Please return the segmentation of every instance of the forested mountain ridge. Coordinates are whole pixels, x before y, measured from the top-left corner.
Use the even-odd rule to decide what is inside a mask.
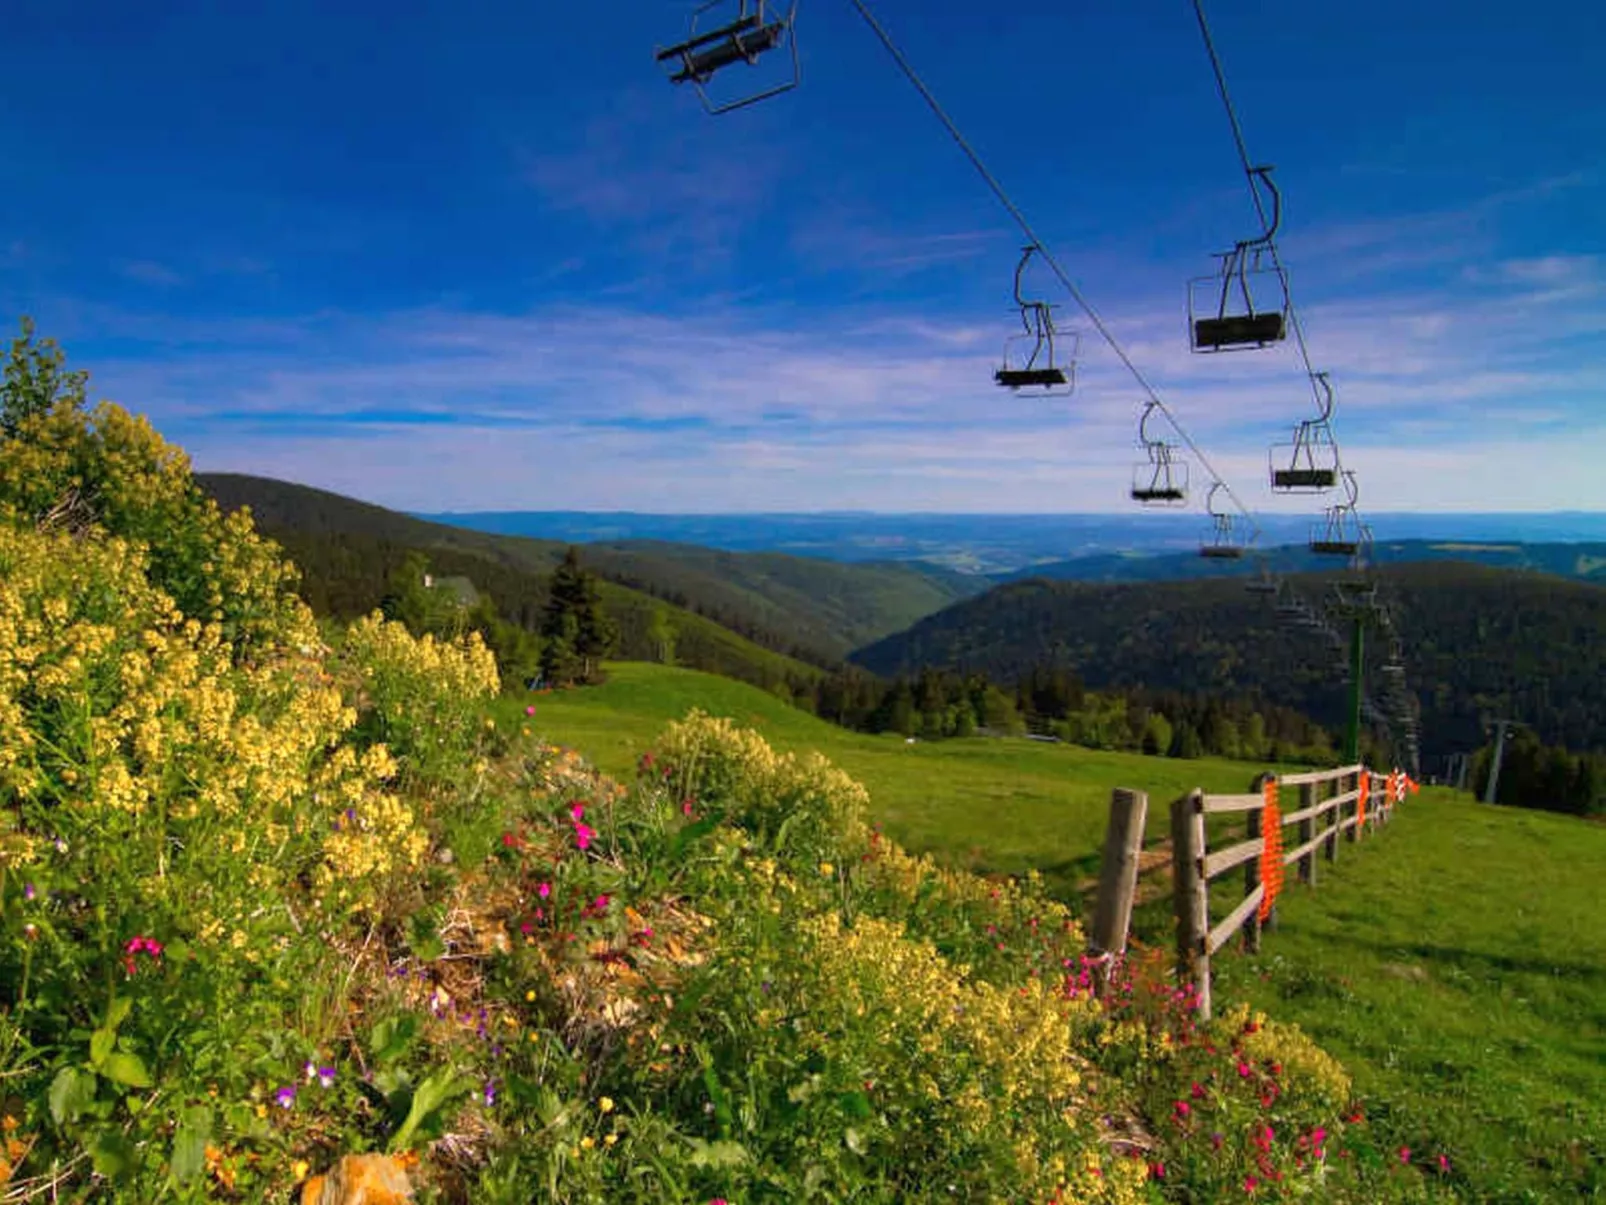
[[[850,565],[777,553],[727,553],[696,546],[647,541],[583,545],[586,566],[607,581],[646,593],[709,619],[768,649],[827,667],[840,662],[855,647],[904,628],[921,617],[987,587],[986,581],[919,564],[863,563]],[[342,572],[329,582],[311,582],[313,589],[340,590],[353,583],[361,560],[377,548],[423,550],[444,573],[465,574],[484,586],[462,558],[524,573],[549,574],[563,556],[563,542],[491,534],[419,519],[309,486],[240,474],[197,474],[197,481],[227,509],[249,504],[259,527],[290,548],[304,567],[338,561]],[[334,546],[313,548],[311,540]]]
[[[1376,565],[1450,561],[1545,573],[1606,586],[1606,543],[1404,539],[1376,542],[1371,553]],[[1009,572],[989,575],[999,583],[1041,578],[1054,580],[1120,582],[1214,579],[1259,573],[1262,557],[1233,562],[1204,559],[1191,552],[1102,553],[1037,564]],[[1318,573],[1328,568],[1325,558],[1312,553],[1304,545],[1282,545],[1265,549],[1264,563],[1277,573]]]
[[[235,478],[219,475],[199,479],[226,512],[250,503],[257,529],[277,542],[302,572],[298,591],[318,615],[349,620],[380,607],[413,553],[422,553],[436,577],[466,579],[477,594],[489,596],[502,620],[534,633],[540,627],[551,571],[561,558],[564,547],[558,544],[549,564],[544,553],[498,545],[497,538],[440,539],[434,525],[336,495],[263,479],[246,479],[244,489],[233,489]],[[823,676],[820,668],[758,644],[708,618],[614,582],[601,581],[599,587],[604,609],[619,631],[618,655],[629,659],[658,660],[664,656],[666,630],[674,659],[684,665],[741,680],[785,695],[806,688]]]
[[[1009,584],[947,609],[854,654],[853,662],[879,674],[909,674],[923,667],[983,672],[996,681],[1011,681],[1038,665],[1063,664],[1093,688],[1128,687],[1258,696],[1334,725],[1341,721],[1345,689],[1336,663],[1324,645],[1280,624],[1272,608],[1234,580],[1104,584],[1031,580]],[[1606,590],[1555,577],[1443,562],[1385,567],[1378,572],[1403,637],[1407,683],[1421,701],[1423,754],[1429,759],[1482,744],[1481,715],[1498,712],[1530,722],[1545,741],[1578,749],[1606,749]],[[1299,577],[1294,582],[1313,598],[1325,585],[1321,577]]]

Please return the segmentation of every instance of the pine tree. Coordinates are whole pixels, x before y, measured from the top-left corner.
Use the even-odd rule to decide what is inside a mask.
[[[613,650],[618,638],[617,628],[603,610],[596,579],[581,567],[577,548],[570,546],[550,581],[548,602],[543,617],[541,634],[545,642],[541,659],[542,675],[550,685],[558,686],[599,680],[601,661]]]

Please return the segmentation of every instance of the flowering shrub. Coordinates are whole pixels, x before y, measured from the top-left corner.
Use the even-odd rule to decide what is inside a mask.
[[[476,762],[486,703],[501,691],[494,657],[477,632],[455,639],[438,639],[430,634],[415,638],[401,622],[387,621],[377,612],[351,624],[340,648],[340,660],[349,668],[363,739],[385,743],[409,774],[420,781],[435,784],[459,782],[469,777]]]
[[[800,866],[858,857],[866,845],[868,794],[863,787],[815,752],[804,756],[777,754],[759,734],[694,709],[684,720],[670,724],[657,743],[658,773],[682,797],[754,834],[760,842]]]
[[[168,595],[183,616],[218,627],[235,655],[244,657],[273,644],[295,646],[315,644],[317,633],[310,614],[290,588],[297,575],[271,542],[256,534],[246,512],[225,516],[194,482],[184,452],[164,442],[145,419],[106,402],[89,411],[64,403],[24,419],[0,456],[0,511],[28,525],[43,524],[73,531],[95,530],[132,541],[146,549],[150,582]]]

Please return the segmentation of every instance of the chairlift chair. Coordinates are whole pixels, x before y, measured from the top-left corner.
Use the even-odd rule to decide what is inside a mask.
[[[668,77],[674,84],[692,83],[708,113],[719,115],[796,88],[801,74],[795,37],[796,0],[784,12],[769,0],[708,0],[693,11],[688,39],[654,53],[657,61],[671,71]],[[705,87],[718,73],[741,62],[756,67],[761,57],[784,46],[790,46],[790,72],[752,90],[717,100]],[[709,28],[706,24],[709,13],[724,9],[727,19]]]
[[[1147,453],[1146,461],[1134,467],[1131,494],[1133,500],[1145,505],[1178,505],[1185,501],[1187,493],[1187,461],[1175,458],[1175,447],[1148,433],[1147,424],[1157,408],[1157,403],[1151,400],[1144,406],[1139,425],[1139,443]]]
[[[1339,467],[1338,449],[1331,430],[1330,421],[1334,406],[1333,392],[1326,373],[1312,373],[1312,381],[1318,393],[1320,412],[1316,418],[1303,420],[1296,426],[1292,443],[1273,445],[1270,454],[1271,482],[1273,489],[1285,492],[1320,492],[1334,487],[1338,483]]]
[[[1027,299],[1022,292],[1023,275],[1033,254],[1039,250],[1034,244],[1024,248],[1014,277],[1014,297],[1019,310],[1022,332],[1006,340],[1002,365],[994,374],[996,383],[1015,392],[1030,388],[1034,397],[1063,397],[1074,393],[1076,356],[1080,337],[1074,330],[1060,331],[1055,326],[1052,305],[1044,301]]]
[[[1327,509],[1325,518],[1313,531],[1309,546],[1312,554],[1354,558],[1371,545],[1370,531],[1359,519],[1357,510],[1358,490],[1354,472],[1346,470],[1343,474],[1347,500]]]
[[[1233,516],[1230,512],[1218,510],[1215,501],[1218,491],[1224,488],[1224,483],[1218,480],[1213,482],[1207,497],[1206,507],[1212,521],[1212,531],[1200,548],[1200,556],[1209,559],[1237,560],[1242,558],[1244,551],[1243,543],[1238,539]]]
[[[1220,264],[1216,274],[1189,282],[1189,319],[1192,350],[1198,354],[1264,348],[1284,340],[1287,335],[1289,298],[1286,276],[1276,260],[1274,239],[1281,222],[1281,197],[1271,178],[1271,166],[1252,168],[1251,186],[1263,188],[1271,200],[1272,216],[1264,231],[1256,238],[1238,241],[1231,251],[1219,253]]]

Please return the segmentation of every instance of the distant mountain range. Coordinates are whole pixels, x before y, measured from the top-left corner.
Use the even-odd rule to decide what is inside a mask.
[[[651,659],[651,617],[664,613],[677,631],[681,663],[796,694],[848,657],[873,673],[907,674],[928,666],[980,670],[1005,683],[1037,663],[1073,668],[1090,686],[1134,686],[1266,698],[1334,725],[1340,717],[1343,672],[1330,642],[1288,631],[1236,578],[1255,566],[1204,560],[1154,516],[637,516],[676,534],[811,546],[810,556],[724,549],[641,538],[630,517],[570,515],[535,538],[488,533],[419,519],[307,487],[255,477],[202,474],[198,479],[227,509],[249,503],[262,530],[283,544],[305,572],[304,592],[319,612],[347,617],[376,605],[409,550],[423,551],[437,575],[463,577],[514,623],[537,624],[548,577],[568,541],[606,537],[585,545],[581,560],[605,581],[604,602],[625,632],[624,656]],[[1430,758],[1480,744],[1484,714],[1508,714],[1532,724],[1546,740],[1582,749],[1606,749],[1606,569],[1606,539],[1564,544],[1553,536],[1606,528],[1606,516],[1432,516],[1418,521],[1467,526],[1472,534],[1392,538],[1375,546],[1384,585],[1403,640],[1407,683],[1422,703],[1422,752]],[[1296,546],[1269,549],[1268,562],[1319,597],[1330,588],[1307,570],[1332,568]],[[1085,555],[1032,562],[1030,555],[1051,547],[1083,549]],[[1023,560],[992,578],[976,568]],[[848,564],[827,559],[825,549],[848,549]],[[529,525],[542,516],[518,515],[508,525]],[[969,563],[964,574],[932,562]]]
[[[581,543],[662,541],[735,551],[770,551],[843,562],[921,561],[963,573],[1007,579],[1031,572],[1100,580],[1142,580],[1150,577],[1199,576],[1199,564],[1185,561],[1196,550],[1207,526],[1198,515],[1167,512],[1041,515],[824,513],[812,514],[680,515],[570,512],[431,513],[420,518],[478,531]],[[1391,546],[1591,543],[1606,548],[1606,514],[1588,511],[1530,514],[1380,514],[1367,516],[1377,537]],[[1313,522],[1309,515],[1260,515],[1262,547],[1303,545]],[[1115,558],[1163,556],[1169,553],[1185,559],[1169,566],[1135,566],[1119,577]],[[1090,557],[1106,559],[1075,574],[1057,566]]]

